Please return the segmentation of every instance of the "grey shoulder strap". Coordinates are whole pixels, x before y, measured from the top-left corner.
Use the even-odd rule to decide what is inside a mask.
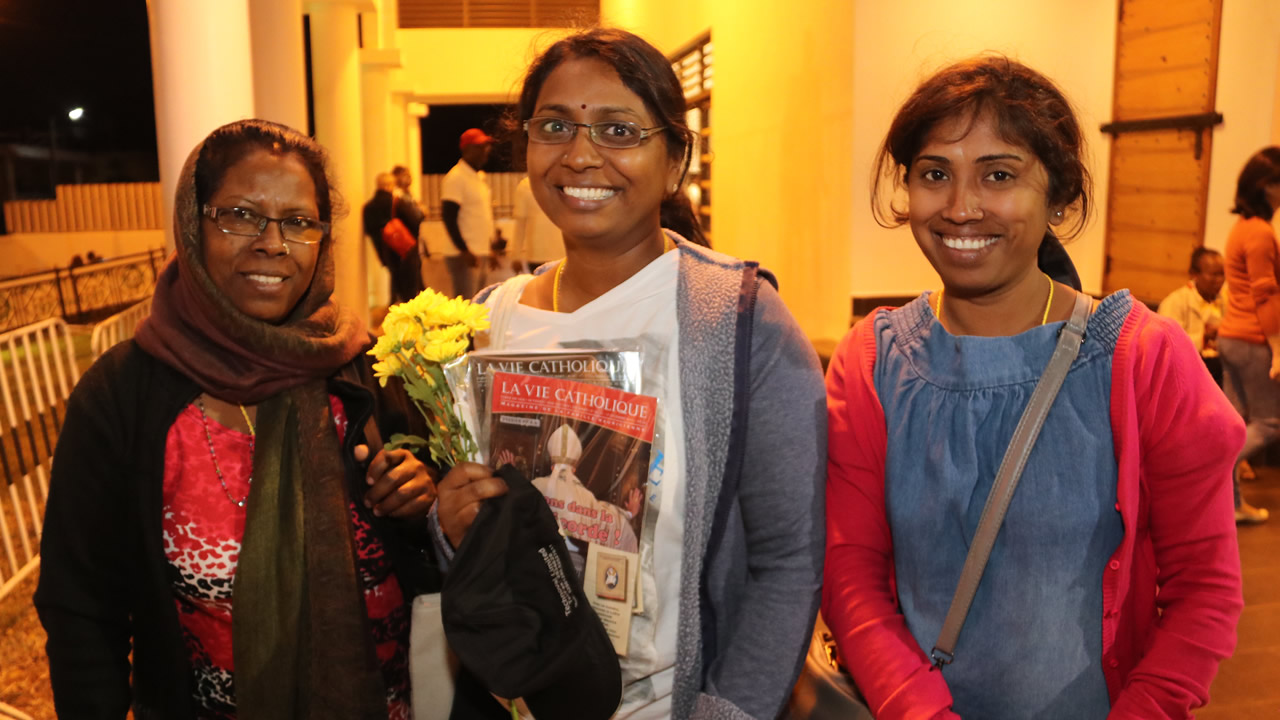
[[[1077,293],[1072,315],[1060,332],[1057,345],[1015,429],[986,502],[964,564],[960,579],[931,657],[934,664],[939,668],[952,662],[956,644],[1016,487],[1048,413],[1083,342],[1087,321],[1092,308],[1092,299],[1084,293]]]

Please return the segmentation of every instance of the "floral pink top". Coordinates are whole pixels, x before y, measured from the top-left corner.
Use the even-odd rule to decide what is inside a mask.
[[[200,408],[193,403],[185,408],[171,426],[166,440],[162,532],[180,623],[191,664],[194,694],[199,718],[235,718],[232,642],[232,588],[247,511],[231,500],[247,497],[252,466],[251,435],[228,428],[210,418],[208,425],[219,468],[226,483],[225,491],[214,469]],[[411,719],[408,667],[409,610],[381,542],[352,502],[350,510],[356,546],[357,568],[377,653],[387,685],[388,718],[395,720]],[[340,399],[329,396],[340,443],[347,429],[347,419]]]

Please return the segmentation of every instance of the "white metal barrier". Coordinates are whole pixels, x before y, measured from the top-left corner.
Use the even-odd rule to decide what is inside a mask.
[[[0,490],[0,545],[4,555],[0,559],[0,599],[9,592],[37,566],[44,507],[47,497],[52,451],[65,414],[65,403],[79,376],[71,334],[65,322],[58,317],[0,334],[0,454],[4,485]]]
[[[152,298],[149,296],[130,307],[102,321],[95,325],[89,343],[94,361],[114,345],[133,336],[139,322],[149,314]]]

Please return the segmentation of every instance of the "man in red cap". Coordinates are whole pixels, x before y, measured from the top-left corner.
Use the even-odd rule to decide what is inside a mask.
[[[453,294],[469,298],[481,287],[495,229],[490,189],[486,183],[482,169],[488,160],[493,139],[481,129],[471,127],[461,135],[459,144],[462,158],[445,176],[441,188],[443,222],[454,247],[445,256],[446,266],[454,283]]]

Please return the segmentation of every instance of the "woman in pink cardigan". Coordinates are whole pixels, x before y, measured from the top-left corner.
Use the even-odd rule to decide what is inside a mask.
[[[877,718],[1190,718],[1190,710],[1205,703],[1218,663],[1232,652],[1242,600],[1230,478],[1244,428],[1179,328],[1121,291],[1093,303],[1083,342],[1030,454],[949,665],[929,661],[993,480],[1014,430],[1076,301],[1077,291],[1042,272],[1036,259],[1064,225],[1079,230],[1088,214],[1090,184],[1079,126],[1067,100],[1049,79],[1012,60],[985,56],[946,68],[924,82],[898,111],[880,154],[874,209],[884,225],[907,225],[943,285],[897,310],[878,309],[843,339],[828,370],[829,442],[827,545],[822,610],[846,664]]]

